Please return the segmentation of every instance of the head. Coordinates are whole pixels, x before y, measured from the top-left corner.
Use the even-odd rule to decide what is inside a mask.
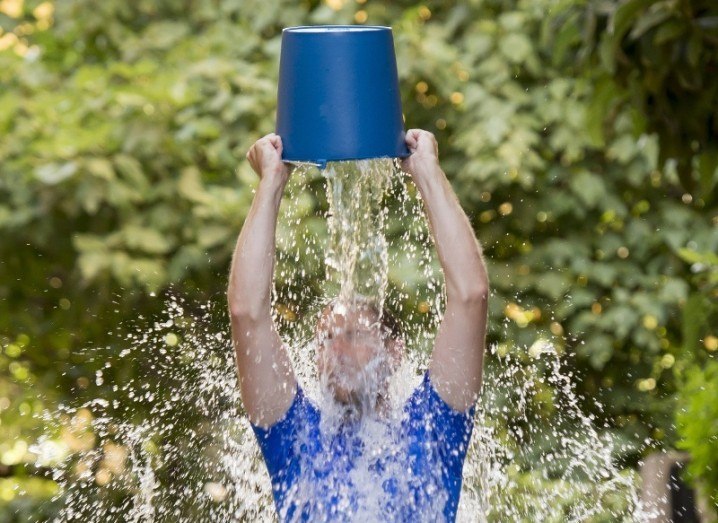
[[[317,368],[320,381],[340,404],[373,409],[386,399],[389,380],[401,362],[405,346],[399,322],[385,309],[381,311],[373,302],[360,297],[348,303],[335,299],[323,308],[319,315],[315,332],[317,343]]]

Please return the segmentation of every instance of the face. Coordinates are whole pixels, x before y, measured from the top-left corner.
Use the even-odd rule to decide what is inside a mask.
[[[339,303],[324,309],[318,322],[316,331],[317,343],[317,367],[321,382],[332,394],[339,403],[361,405],[369,402],[373,408],[379,395],[385,394],[389,379],[400,361],[403,345],[401,341],[391,339],[387,330],[381,323],[375,312],[367,307],[347,308]]]

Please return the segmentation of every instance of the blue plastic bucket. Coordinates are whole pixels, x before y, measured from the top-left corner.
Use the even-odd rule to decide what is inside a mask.
[[[393,39],[391,28],[382,26],[319,25],[284,28],[282,35],[278,91],[276,133],[283,139],[283,160],[315,163],[324,168],[327,161],[349,160],[388,157],[405,157],[410,154],[406,144]]]

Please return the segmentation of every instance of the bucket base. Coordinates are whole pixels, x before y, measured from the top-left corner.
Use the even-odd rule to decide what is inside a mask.
[[[375,159],[373,158],[355,158],[336,160],[331,160],[321,159],[314,161],[298,160],[294,160],[283,158],[282,161],[298,166],[310,165],[318,167],[321,170],[325,169],[328,161],[336,162],[355,161],[371,159]],[[397,158],[403,159],[411,155],[407,154],[396,157],[394,156],[380,156],[374,158]]]

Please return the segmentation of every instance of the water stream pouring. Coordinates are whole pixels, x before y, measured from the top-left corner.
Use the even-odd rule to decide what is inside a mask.
[[[283,29],[280,63],[276,132],[283,140],[283,157],[285,161],[314,163],[323,168],[327,161],[352,160],[388,157],[407,157],[409,152],[405,142],[397,69],[391,28],[382,26],[358,26],[328,25],[291,27]]]

